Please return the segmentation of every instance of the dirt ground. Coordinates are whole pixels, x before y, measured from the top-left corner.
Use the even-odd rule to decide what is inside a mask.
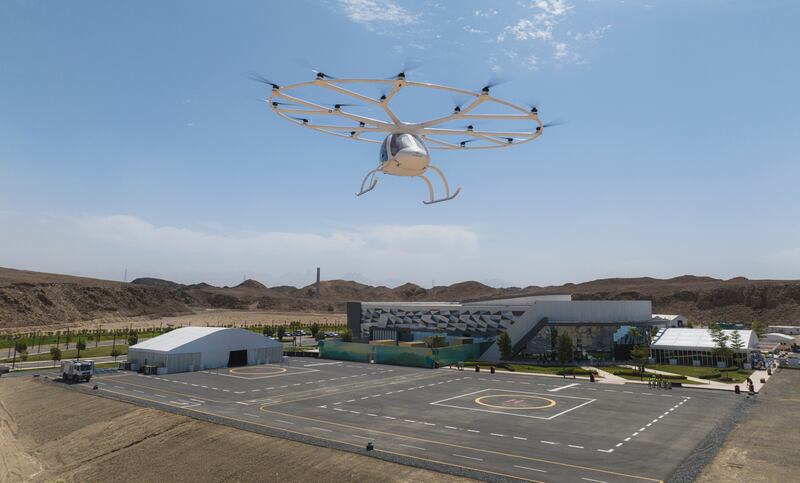
[[[703,483],[730,482],[782,482],[797,481],[800,473],[800,461],[798,461],[798,449],[800,445],[800,376],[800,370],[783,369],[774,375],[758,396],[759,404],[753,408],[745,421],[736,427],[727,437],[722,447],[712,461],[703,471],[696,481]]]
[[[413,481],[445,482],[472,481],[383,461],[365,456],[279,439],[108,399],[84,394],[58,387],[46,381],[24,377],[5,377],[0,380],[0,482],[41,481],[94,482],[161,481],[189,482],[208,481],[361,481],[380,482]]]

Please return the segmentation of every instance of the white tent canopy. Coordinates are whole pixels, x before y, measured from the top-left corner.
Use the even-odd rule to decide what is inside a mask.
[[[713,349],[716,345],[709,330],[705,329],[683,328],[668,328],[659,332],[651,346],[654,349],[683,350],[708,350]],[[743,350],[757,350],[759,341],[755,333],[751,330],[722,330],[728,337],[727,345],[730,349],[730,337],[732,333],[738,332],[743,344]]]
[[[186,327],[174,330],[130,347],[128,353],[128,361],[140,365],[154,365],[166,368],[166,372],[173,373],[224,367],[231,365],[258,364],[279,362],[283,348],[280,342],[245,329],[208,327]]]

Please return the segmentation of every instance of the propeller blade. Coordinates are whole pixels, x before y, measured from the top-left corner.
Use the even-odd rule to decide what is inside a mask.
[[[482,92],[487,93],[491,90],[490,89],[499,85],[509,82],[510,78],[504,76],[500,76],[494,73],[489,79],[486,85],[482,88]]]
[[[538,110],[539,102],[533,101],[535,102],[527,102],[526,105],[531,109],[529,110],[533,113],[538,113]]]
[[[308,124],[309,122],[309,120],[305,118],[301,118],[292,116],[287,116],[290,117],[292,119],[299,121],[300,121],[304,124]]]
[[[461,111],[462,106],[466,103],[467,99],[466,97],[459,97],[454,95],[450,95],[451,99],[454,105],[454,107],[453,111],[457,113]]]
[[[561,125],[566,124],[566,121],[560,120],[556,120],[548,123],[543,124],[543,127],[552,127]]]
[[[322,71],[305,59],[296,59],[295,61],[301,66],[307,68],[312,71],[315,75],[317,79],[337,79],[335,77],[328,75]]]
[[[248,76],[250,79],[270,86],[275,89],[279,89],[281,87],[277,84],[255,72],[251,72]]]
[[[393,76],[386,78],[386,80],[404,79],[407,74],[419,68],[423,64],[419,61],[408,58],[406,58],[403,64],[399,73]]]
[[[475,138],[471,138],[471,139],[466,140],[459,142],[459,143],[461,147],[465,147],[466,145],[466,144],[477,141],[479,140]]]

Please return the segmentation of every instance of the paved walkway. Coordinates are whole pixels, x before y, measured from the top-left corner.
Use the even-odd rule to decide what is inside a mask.
[[[691,376],[686,376],[687,380],[698,383],[698,385],[692,385],[691,387],[702,389],[710,389],[734,391],[736,383],[723,383],[695,377]],[[771,377],[766,370],[757,370],[752,373],[750,377],[753,382],[754,392],[759,392],[765,384],[760,382],[762,378],[766,381]],[[645,372],[666,375],[681,375],[679,374],[653,369],[645,368]],[[741,390],[746,391],[747,387],[746,382],[739,383]],[[621,365],[621,367],[636,369],[636,367],[629,365]]]

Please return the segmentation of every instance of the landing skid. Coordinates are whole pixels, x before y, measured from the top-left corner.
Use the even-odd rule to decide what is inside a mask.
[[[450,192],[449,185],[442,171],[433,165],[429,165],[428,168],[436,172],[442,180],[446,192],[445,197],[439,199],[435,199],[433,187],[428,178],[424,175],[419,175],[427,185],[429,192],[429,201],[423,201],[423,203],[427,205],[441,202],[451,200],[457,196],[460,192],[460,187],[455,190],[451,196]]]
[[[376,169],[371,171],[365,176],[363,180],[359,191],[355,196],[360,196],[372,190],[376,187],[378,180],[377,175],[378,169]],[[365,186],[368,182],[369,179],[369,185],[365,190]]]

